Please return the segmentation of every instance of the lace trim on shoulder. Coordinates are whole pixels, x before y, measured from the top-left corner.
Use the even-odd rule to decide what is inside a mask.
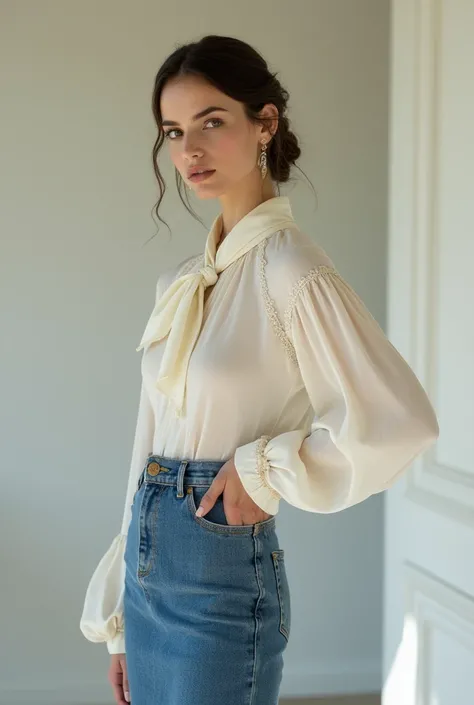
[[[264,303],[267,314],[276,334],[281,341],[286,352],[293,363],[297,365],[297,359],[294,347],[290,339],[287,334],[278,314],[274,301],[270,296],[265,269],[267,262],[265,255],[265,251],[267,240],[265,239],[258,245],[259,271],[260,281]]]
[[[265,449],[271,437],[267,436],[263,436],[258,440],[256,449],[257,455],[257,471],[262,483],[270,493],[273,498],[278,500],[282,499],[280,495],[269,483],[267,479],[267,475],[270,468],[270,464],[265,454]]]
[[[290,335],[292,316],[299,296],[302,292],[310,283],[328,275],[335,276],[339,276],[338,272],[335,268],[324,265],[320,265],[310,270],[305,276],[304,276],[299,279],[293,287],[289,297],[288,304],[284,316],[284,326],[286,335]]]

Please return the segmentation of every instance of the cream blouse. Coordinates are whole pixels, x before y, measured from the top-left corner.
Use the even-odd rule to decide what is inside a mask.
[[[414,373],[390,342],[355,292],[341,277],[324,251],[294,223],[272,234],[223,271],[214,285],[205,291],[203,324],[189,363],[186,392],[186,416],[178,417],[167,399],[155,386],[165,341],[152,344],[141,355],[142,382],[137,422],[121,529],[96,568],[88,585],[80,627],[87,640],[106,643],[110,653],[125,653],[123,616],[124,552],[134,493],[148,454],[195,460],[226,460],[233,456],[243,485],[256,504],[269,514],[277,514],[280,498],[303,510],[323,513],[338,512],[388,488],[413,460],[438,438],[438,424],[432,406]],[[160,275],[157,286],[157,299],[178,276],[201,269],[204,255],[199,255]]]

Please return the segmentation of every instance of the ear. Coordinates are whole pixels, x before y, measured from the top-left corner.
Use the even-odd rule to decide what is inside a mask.
[[[259,113],[259,117],[264,119],[265,123],[259,125],[258,137],[260,142],[263,138],[268,142],[278,130],[278,124],[279,114],[278,110],[274,104],[268,103],[262,109]]]

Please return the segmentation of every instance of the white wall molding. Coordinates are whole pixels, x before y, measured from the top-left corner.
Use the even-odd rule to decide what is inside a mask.
[[[441,580],[420,570],[408,562],[405,566],[405,581],[407,605],[407,613],[412,615],[415,621],[417,634],[417,670],[416,675],[417,705],[432,705],[431,694],[433,690],[431,660],[433,653],[433,643],[436,632],[441,632],[472,652],[474,660],[474,598],[465,594]]]
[[[438,210],[439,172],[438,160],[440,148],[439,141],[441,52],[442,36],[442,0],[419,0],[417,6],[418,11],[416,39],[417,57],[416,92],[416,109],[414,113],[415,156],[414,167],[415,196],[413,200],[413,234],[412,271],[408,274],[413,278],[410,322],[412,347],[411,357],[415,370],[436,407],[438,395],[435,381],[440,373],[437,369],[437,352],[436,345],[439,307],[437,279],[439,272],[439,214]],[[407,481],[407,497],[431,509],[474,526],[474,475],[466,469],[452,466],[436,457],[436,447],[415,463]]]

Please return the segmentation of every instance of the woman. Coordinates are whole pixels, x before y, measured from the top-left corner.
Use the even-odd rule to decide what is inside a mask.
[[[300,151],[286,116],[288,95],[257,51],[237,39],[210,36],[176,50],[163,64],[156,78],[152,105],[159,133],[153,154],[162,200],[164,188],[156,157],[165,139],[181,186],[183,182],[201,199],[219,198],[221,209],[209,233],[204,253],[159,276],[155,306],[141,341],[143,382],[122,529],[95,571],[87,592],[80,628],[90,641],[106,641],[113,660],[109,673],[117,704],[151,705],[276,705],[291,622],[290,596],[284,558],[274,527],[280,499],[309,512],[337,512],[387,488],[439,435],[435,413],[414,374],[324,252],[295,223],[288,198],[276,195],[275,187],[287,180]]]

